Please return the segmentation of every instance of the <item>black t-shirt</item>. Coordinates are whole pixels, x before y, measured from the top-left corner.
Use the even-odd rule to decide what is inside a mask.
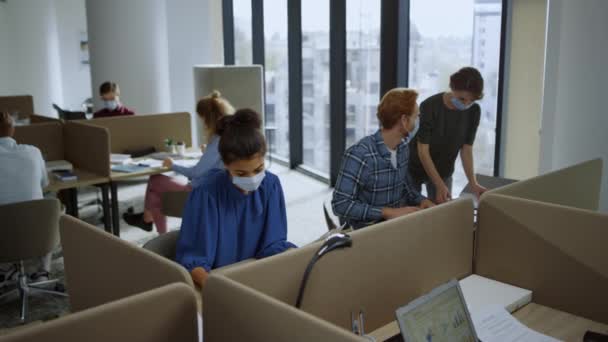
[[[431,96],[420,104],[420,129],[410,144],[410,172],[414,180],[418,182],[428,181],[429,178],[424,169],[418,154],[417,145],[418,141],[424,144],[429,144],[430,155],[439,174],[443,179],[452,176],[456,159],[463,144],[473,145],[480,120],[480,106],[476,103],[466,110],[462,111],[449,109],[443,101],[444,92]]]

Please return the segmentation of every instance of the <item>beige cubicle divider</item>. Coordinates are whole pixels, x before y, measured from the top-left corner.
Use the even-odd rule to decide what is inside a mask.
[[[35,124],[49,122],[63,122],[59,119],[42,115],[35,114],[31,114],[29,117],[30,121],[31,124]]]
[[[301,279],[308,262],[320,246],[320,242],[276,256],[217,272],[212,272],[203,292],[204,310],[205,341],[240,340],[265,341],[270,340],[332,340],[359,341],[355,335],[350,334],[351,312],[365,311],[366,331],[372,331],[392,321],[397,308],[453,278],[462,278],[472,273],[473,233],[473,209],[471,200],[457,200],[444,205],[352,232],[353,247],[328,253],[317,264],[311,274],[303,299],[302,311],[294,307]]]
[[[63,127],[63,141],[65,152],[65,159],[70,161],[76,168],[89,171],[101,176],[110,177],[110,138],[107,128],[75,122],[66,122]]]
[[[14,96],[0,96],[0,112],[7,112],[11,113],[19,112],[19,118],[26,118],[33,114],[34,114],[34,110],[33,97],[30,95],[18,95]]]
[[[86,123],[107,128],[110,135],[110,147],[112,153],[123,153],[128,150],[135,150],[148,147],[154,147],[158,151],[165,151],[165,139],[170,138],[175,142],[182,141],[188,146],[192,146],[192,138],[190,114],[185,112],[171,113],[125,116],[102,118],[85,121]],[[85,120],[78,120],[82,122]]]
[[[43,157],[46,161],[55,160],[64,160],[65,158],[63,136],[63,125],[59,122],[49,122],[33,125],[19,126],[15,127],[15,133],[14,137],[17,143],[32,145],[40,149]]]
[[[0,341],[7,342],[46,341],[129,342],[160,342],[175,341],[192,342],[199,341],[198,334],[197,312],[194,303],[194,293],[191,287],[181,284],[172,284],[92,308],[76,313],[69,314],[60,318],[20,329],[5,336],[0,336]]]
[[[599,206],[602,172],[602,159],[595,159],[572,166],[508,185],[494,190],[488,191],[488,194],[493,193],[557,204],[578,208],[597,211]]]
[[[60,229],[64,258],[66,281],[72,311],[78,311],[93,307],[172,283],[178,282],[193,286],[189,273],[182,267],[174,262],[122,240],[95,227],[72,217],[63,215],[60,221]],[[161,311],[154,314],[164,315]]]
[[[605,245],[608,240],[608,215],[586,210],[495,194],[489,194],[480,201],[476,245],[476,273],[482,276],[532,290],[535,303],[608,324],[608,250]]]

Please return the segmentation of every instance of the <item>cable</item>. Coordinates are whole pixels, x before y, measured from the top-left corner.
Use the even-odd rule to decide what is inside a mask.
[[[350,236],[346,234],[338,233],[328,237],[325,242],[313,256],[311,260],[307,266],[302,279],[296,302],[296,308],[300,308],[302,303],[304,292],[311,272],[314,266],[319,259],[326,254],[333,250],[338,249],[344,248],[352,246],[352,240]]]

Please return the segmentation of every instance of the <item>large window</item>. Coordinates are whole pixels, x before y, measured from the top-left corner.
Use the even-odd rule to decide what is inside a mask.
[[[500,57],[501,10],[502,4],[501,0],[410,0],[411,6],[409,48],[409,86],[418,89],[421,101],[437,93],[449,90],[449,76],[463,66],[473,66],[479,69],[485,80],[484,99],[478,102],[481,107],[481,119],[474,146],[475,172],[483,174],[494,175],[495,131],[497,114],[498,76]],[[467,182],[460,160],[457,160],[454,176],[453,195],[458,195]]]
[[[329,173],[329,95],[329,77],[330,73],[329,62],[329,0],[303,0],[302,5],[302,49],[303,131],[303,162],[305,166],[325,176]]]
[[[266,98],[266,130],[270,144],[270,152],[272,156],[284,159],[289,159],[289,119],[288,84],[289,80],[288,69],[287,6],[287,0],[264,0],[264,17],[268,19],[264,21],[265,64]]]
[[[374,133],[378,128],[378,122],[376,116],[376,109],[379,101],[380,63],[380,2],[365,0],[346,0],[347,14],[346,18],[347,28],[346,36],[347,40],[346,81],[346,147],[350,146],[365,136]]]
[[[252,64],[252,7],[251,0],[233,0],[234,22],[234,35],[235,57],[235,64],[240,65],[248,65]]]
[[[479,103],[482,109],[481,120],[474,146],[475,172],[493,176],[496,158],[497,121],[500,117],[499,78],[501,58],[501,28],[506,21],[502,16],[503,0],[415,0],[393,1],[341,0],[224,0],[225,52],[226,63],[242,64],[263,63],[265,82],[265,125],[271,157],[288,162],[291,167],[300,167],[335,184],[343,150],[378,129],[377,108],[382,93],[396,86],[407,86],[419,90],[421,101],[437,93],[449,90],[449,76],[463,66],[474,66],[480,70],[485,80],[484,98]],[[457,195],[467,182],[460,160],[456,161],[453,194]]]

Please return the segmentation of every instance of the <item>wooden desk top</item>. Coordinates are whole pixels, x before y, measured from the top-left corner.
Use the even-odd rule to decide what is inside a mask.
[[[608,334],[608,324],[603,324],[544,306],[535,303],[531,303],[512,314],[517,319],[522,323],[531,329],[563,341],[581,342],[586,331],[590,330],[601,333]],[[400,332],[397,322],[394,321],[368,334],[378,341],[384,341],[394,336]]]
[[[154,175],[172,171],[168,168],[162,167],[150,167],[141,170],[143,171],[134,172],[130,173],[124,172],[118,172],[112,171],[110,177],[112,181],[124,180],[136,178],[140,177]]]
[[[49,185],[43,189],[45,192],[49,191],[54,192],[67,189],[99,184],[101,184],[109,182],[109,177],[105,177],[83,170],[78,169],[74,169],[73,172],[77,177],[79,179],[72,181],[61,181],[55,178],[55,177],[52,173],[48,173]]]

